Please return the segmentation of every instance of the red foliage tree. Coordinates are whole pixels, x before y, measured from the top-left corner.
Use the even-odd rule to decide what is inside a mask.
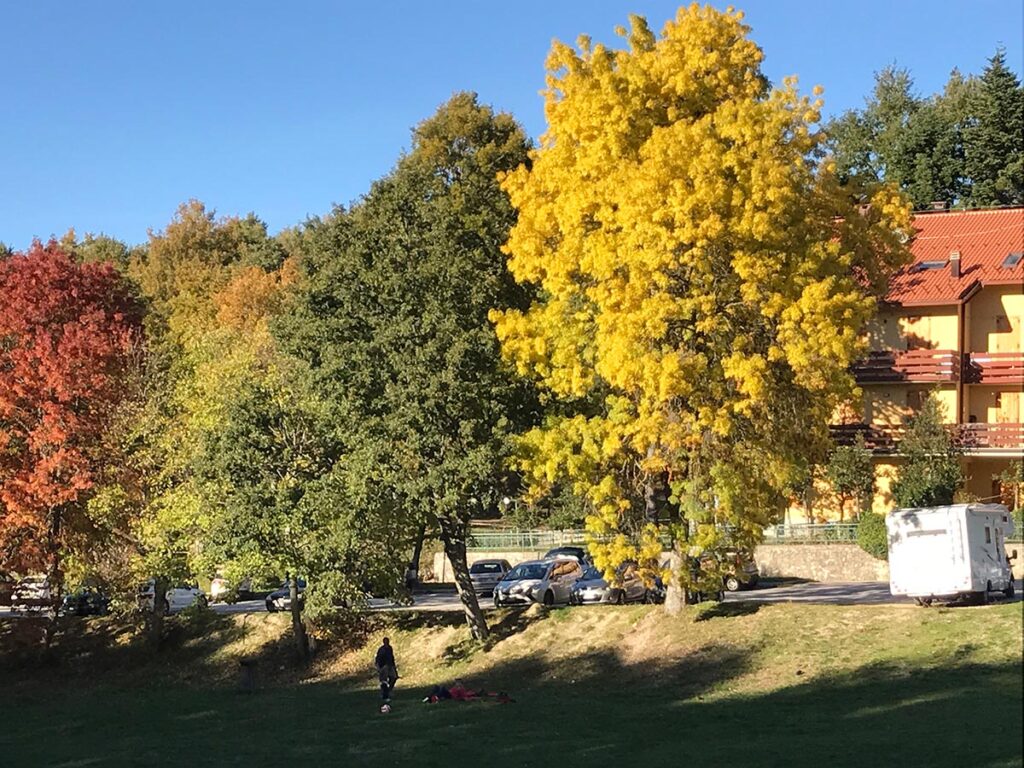
[[[83,521],[84,505],[104,462],[101,440],[124,393],[124,380],[132,361],[142,347],[141,308],[126,280],[109,264],[78,264],[53,241],[44,246],[37,241],[27,252],[0,257],[0,569],[50,572],[56,600],[61,586],[60,558],[66,534]]]

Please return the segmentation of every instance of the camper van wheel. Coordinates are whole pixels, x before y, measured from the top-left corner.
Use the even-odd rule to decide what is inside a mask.
[[[1015,587],[1012,578],[1011,578],[1006,589],[1002,591],[1004,595],[1007,599],[1012,599],[1015,594]]]

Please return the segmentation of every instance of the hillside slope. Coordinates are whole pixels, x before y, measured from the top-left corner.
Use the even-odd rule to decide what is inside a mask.
[[[366,634],[322,645],[310,668],[294,672],[289,660],[286,618],[271,615],[200,620],[178,627],[157,662],[127,638],[117,646],[66,659],[53,671],[5,668],[0,722],[20,724],[16,730],[0,731],[0,755],[19,759],[4,765],[81,764],[211,765],[244,764],[448,765],[482,761],[489,765],[556,765],[566,758],[598,765],[636,765],[691,759],[705,764],[849,766],[869,764],[1020,766],[1021,762],[1022,661],[1022,604],[973,609],[736,604],[693,608],[675,620],[647,606],[557,610],[506,614],[495,625],[496,640],[486,649],[470,642],[457,617],[439,614],[378,616]],[[385,632],[393,640],[401,674],[392,715],[378,715],[371,655]],[[475,688],[508,692],[516,703],[419,703],[430,687],[458,679]],[[252,696],[236,692],[238,658],[258,656],[261,690]]]

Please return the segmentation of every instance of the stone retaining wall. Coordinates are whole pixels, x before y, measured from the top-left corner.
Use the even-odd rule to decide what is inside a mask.
[[[762,577],[785,577],[809,579],[816,581],[855,582],[887,582],[889,578],[888,563],[874,558],[856,544],[846,543],[824,543],[820,544],[762,544],[755,549],[755,559]]]
[[[760,544],[755,551],[755,559],[762,577],[785,577],[838,582],[889,582],[888,562],[874,559],[857,545],[849,543],[819,543],[815,544]],[[506,559],[512,565],[543,556],[544,551],[495,551],[471,550],[466,555],[469,563],[484,559]],[[433,571],[435,582],[453,582],[451,565],[442,551],[434,554]],[[1024,578],[1024,543],[1007,543],[1007,553],[1017,549],[1019,557],[1012,562],[1015,578]]]

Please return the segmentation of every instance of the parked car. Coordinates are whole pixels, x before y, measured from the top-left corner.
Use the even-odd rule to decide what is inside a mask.
[[[474,590],[477,595],[483,595],[492,594],[494,589],[504,576],[511,570],[511,566],[507,560],[499,559],[489,559],[475,561],[469,568],[470,578],[473,584]]]
[[[622,604],[632,602],[647,602],[649,598],[649,590],[640,575],[636,562],[628,561],[618,568],[615,580],[610,585],[604,578],[602,572],[590,565],[584,572],[582,578],[573,585],[570,602],[577,605],[605,603]]]
[[[196,584],[184,583],[169,588],[165,594],[168,613],[174,613],[194,605],[205,608],[208,604],[207,596]],[[151,580],[141,586],[138,596],[138,603],[141,610],[152,611],[154,606],[155,582]]]
[[[723,585],[727,591],[734,592],[743,589],[753,588],[757,585],[759,577],[759,571],[753,556],[747,549],[725,549],[722,554],[723,564]]]
[[[265,598],[266,609],[270,612],[291,610],[291,605],[290,590],[291,584],[290,580],[285,580],[279,589],[272,592]],[[305,579],[299,578],[296,580],[298,599],[301,607],[304,599],[303,595],[306,584]]]
[[[52,599],[48,580],[40,575],[21,579],[14,588],[11,599],[11,610],[39,610],[50,607]]]
[[[568,558],[574,559],[581,564],[585,565],[592,562],[591,558],[585,547],[575,546],[563,546],[551,549],[545,554],[543,559]]]
[[[65,596],[62,602],[62,611],[67,615],[84,616],[105,615],[109,610],[109,597],[97,589],[90,587],[84,587]]]
[[[528,605],[535,602],[549,606],[557,604],[569,604],[572,587],[583,575],[583,568],[576,559],[531,560],[518,565],[506,574],[494,589],[494,599],[495,607]]]

